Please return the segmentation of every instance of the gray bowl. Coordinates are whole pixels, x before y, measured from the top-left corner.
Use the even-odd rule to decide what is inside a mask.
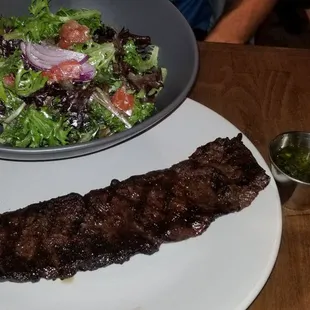
[[[160,47],[159,61],[161,66],[168,68],[168,74],[163,91],[159,94],[156,104],[157,112],[152,117],[128,130],[111,136],[90,142],[61,147],[53,147],[33,149],[17,148],[0,146],[0,159],[31,161],[62,159],[90,154],[108,148],[132,138],[156,125],[171,113],[184,101],[194,82],[198,71],[198,50],[196,41],[193,33],[185,19],[169,0],[55,0],[51,0],[51,6],[52,12],[60,7],[99,9],[102,13],[104,23],[119,29],[126,26],[133,33],[151,36],[153,42]],[[1,14],[5,16],[27,15],[30,0],[12,0],[8,1],[0,0]]]

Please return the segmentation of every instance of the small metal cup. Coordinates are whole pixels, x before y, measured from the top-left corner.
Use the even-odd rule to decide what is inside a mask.
[[[275,160],[277,154],[279,150],[287,146],[300,147],[308,149],[310,155],[310,132],[290,131],[292,132],[286,132],[279,135],[272,140],[269,146],[269,155],[271,163],[271,171],[277,183],[279,191],[281,195],[282,201],[284,207],[293,210],[304,211],[310,209],[310,183],[304,182],[300,180],[294,178],[290,176],[285,173],[276,165]]]

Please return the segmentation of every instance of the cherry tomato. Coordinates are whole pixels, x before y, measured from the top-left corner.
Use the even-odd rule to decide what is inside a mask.
[[[76,43],[83,43],[87,42],[90,38],[89,29],[87,26],[79,24],[76,20],[71,20],[62,25],[59,35],[60,37],[59,46],[62,48],[67,49]]]
[[[5,75],[3,78],[3,82],[6,86],[10,87],[13,87],[15,84],[15,78],[13,74],[8,74],[10,75]]]
[[[50,70],[43,72],[43,76],[48,77],[49,81],[54,82],[58,82],[64,80],[75,80],[80,78],[81,72],[82,71],[81,66],[79,62],[75,60],[69,60],[61,63],[51,68]]]
[[[125,87],[120,87],[115,93],[112,98],[112,102],[115,106],[124,111],[131,111],[134,106],[134,96],[131,94],[127,93]]]

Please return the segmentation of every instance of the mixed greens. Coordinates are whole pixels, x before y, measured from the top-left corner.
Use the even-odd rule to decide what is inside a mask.
[[[77,10],[60,8],[55,14],[50,11],[48,0],[32,0],[29,10],[30,15],[26,17],[0,17],[0,144],[18,147],[27,147],[31,148],[66,145],[84,142],[108,136],[127,129],[151,116],[155,108],[154,104],[156,97],[163,87],[167,71],[158,65],[159,47],[152,45],[150,37],[135,35],[124,29],[118,32],[101,22],[101,14],[98,10],[81,9]]]

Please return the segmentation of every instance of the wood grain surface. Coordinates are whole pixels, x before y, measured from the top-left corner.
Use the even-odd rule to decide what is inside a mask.
[[[249,137],[268,162],[268,145],[271,139],[281,132],[292,130],[303,130],[310,131],[310,51],[305,50],[207,43],[200,43],[200,71],[194,87],[190,95],[191,98],[209,107],[223,116],[235,125]],[[283,234],[281,247],[275,267],[266,285],[249,310],[310,310],[310,205],[307,211],[289,211],[283,208]]]

